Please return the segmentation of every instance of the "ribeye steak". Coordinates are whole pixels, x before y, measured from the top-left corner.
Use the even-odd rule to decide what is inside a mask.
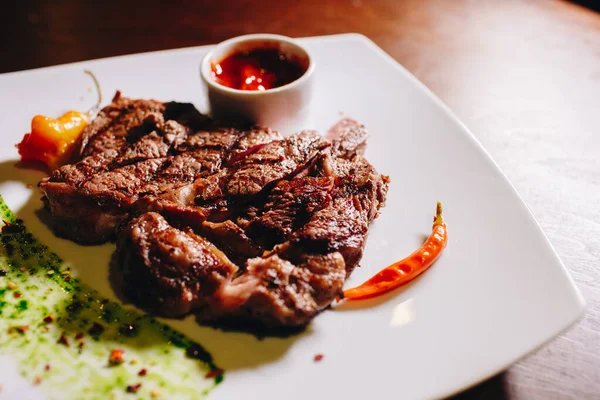
[[[221,321],[247,321],[267,327],[303,326],[330,304],[341,291],[344,281],[361,259],[369,226],[385,202],[389,178],[378,173],[362,155],[368,137],[365,127],[350,118],[342,119],[324,137],[313,131],[306,131],[284,138],[276,131],[263,127],[242,128],[222,125],[199,113],[191,104],[128,99],[117,94],[111,104],[104,108],[84,132],[71,163],[62,167],[40,182],[46,206],[54,216],[56,233],[83,244],[117,240],[117,259],[122,272],[128,297],[138,305],[160,315],[174,317],[195,313],[202,322],[217,323]]]

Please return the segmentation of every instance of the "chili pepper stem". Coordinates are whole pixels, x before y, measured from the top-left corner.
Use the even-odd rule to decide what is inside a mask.
[[[434,225],[436,225],[443,224],[444,222],[442,214],[442,204],[441,202],[437,202],[436,209],[436,214],[434,218]]]
[[[85,74],[89,75],[92,79],[94,83],[98,97],[96,104],[88,111],[88,115],[89,115],[91,119],[99,110],[102,102],[102,94],[99,83],[92,71],[86,69],[84,72]]]

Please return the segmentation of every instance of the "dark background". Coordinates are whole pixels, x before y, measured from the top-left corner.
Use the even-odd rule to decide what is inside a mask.
[[[545,398],[598,398],[600,391],[600,291],[597,264],[599,244],[596,237],[576,228],[585,222],[600,227],[598,206],[559,188],[548,189],[549,183],[521,172],[530,166],[527,155],[520,155],[513,149],[505,154],[502,149],[514,145],[504,140],[503,135],[514,133],[529,146],[546,133],[552,138],[572,137],[573,144],[598,134],[600,103],[600,18],[597,1],[581,1],[586,7],[565,1],[537,0],[406,0],[326,0],[286,1],[266,0],[198,1],[12,1],[0,0],[0,73],[131,53],[216,43],[237,35],[260,32],[278,33],[296,37],[358,32],[369,37],[413,73],[447,103],[487,147],[529,204],[553,204],[552,199],[559,195],[571,203],[558,203],[550,209],[536,208],[534,212],[576,280],[588,302],[588,313],[574,329],[502,374],[462,394],[461,399]],[[600,180],[592,159],[582,168],[580,148],[564,146],[563,153],[573,164],[574,175],[588,177],[577,183],[594,189]],[[563,245],[562,229],[571,225],[571,242]],[[557,223],[552,216],[560,208],[565,221]],[[579,219],[568,226],[569,215],[577,215]],[[568,168],[557,163],[554,172]],[[564,213],[564,204],[570,204],[570,213]]]

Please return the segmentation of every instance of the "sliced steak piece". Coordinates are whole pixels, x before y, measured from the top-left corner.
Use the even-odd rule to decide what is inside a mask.
[[[83,131],[79,144],[79,148],[78,155],[82,158],[94,155],[112,153],[115,151],[118,155],[128,146],[127,139],[129,131],[133,128],[142,126],[145,119],[148,114],[162,114],[165,109],[164,103],[152,100],[133,100],[123,97],[117,92],[111,104],[101,110],[95,120]]]
[[[268,143],[255,152],[234,163],[231,167],[231,173],[226,177],[226,181],[223,187],[223,191],[226,196],[239,196],[248,197],[258,193],[269,184],[290,176],[302,169],[321,150],[331,145],[314,131],[305,131],[295,135],[291,136],[283,140]]]
[[[266,127],[254,127],[240,138],[230,153],[228,164],[232,164],[253,153],[259,150],[268,143],[283,140],[283,138],[278,132]]]
[[[351,196],[360,193],[367,193],[366,197],[371,203],[363,205],[368,211],[368,221],[370,222],[377,217],[379,208],[384,207],[389,183],[389,177],[379,174],[371,164],[363,157],[359,155],[354,155],[352,159],[334,158],[329,154],[322,154],[313,164],[311,173],[317,176],[324,176],[335,177],[336,183],[338,187],[338,196]]]
[[[222,283],[231,277],[238,269],[225,255],[207,240],[188,230],[181,230],[171,227],[162,216],[156,213],[146,213],[130,222],[124,230],[118,242],[118,256],[120,264],[124,267],[123,276],[128,288],[127,295],[140,305],[158,314],[171,317],[184,316],[197,307],[221,287]]]
[[[42,198],[45,206],[53,215],[53,229],[58,236],[68,238],[83,244],[95,244],[104,242],[112,238],[115,231],[121,223],[129,218],[128,214],[109,205],[99,204],[97,200],[77,190],[72,186],[65,183],[53,183],[48,183],[46,187],[51,196]]]
[[[134,164],[115,170],[98,173],[86,181],[74,185],[64,182],[42,181],[40,187],[45,195],[44,202],[46,206],[54,216],[54,229],[59,236],[69,238],[83,244],[95,244],[104,242],[112,238],[117,228],[129,218],[130,207],[139,198],[139,190],[146,182],[161,166],[161,160],[148,160]]]
[[[276,254],[248,260],[247,269],[242,275],[222,285],[208,304],[199,310],[198,317],[202,322],[236,319],[248,320],[267,328],[290,327],[306,325],[318,313],[328,306],[341,290],[346,276],[344,261],[340,254],[335,252],[326,255],[306,256],[301,264],[295,265]]]
[[[143,123],[147,123],[147,119],[152,119],[152,124],[148,123],[147,132],[138,131],[135,135],[127,138],[131,145],[124,150],[110,165],[109,168],[113,169],[149,159],[163,158],[167,156],[173,146],[186,138],[189,132],[188,128],[175,121],[170,121],[164,122],[161,115],[154,114],[150,114]]]
[[[271,248],[276,244],[281,243],[289,238],[292,233],[307,222],[312,214],[318,210],[327,206],[331,202],[334,185],[334,179],[330,177],[317,178],[313,177],[305,177],[281,182],[271,189],[264,204],[260,206],[260,215],[255,216],[249,223],[245,224],[249,233],[252,237],[265,244],[266,248]]]
[[[364,125],[350,118],[345,118],[341,120],[330,129],[327,134],[327,138],[332,141],[332,147],[331,154],[335,157],[340,157],[350,159],[357,155],[362,155],[366,146],[368,137],[368,133]]]
[[[308,222],[292,235],[290,241],[307,252],[324,254],[336,251],[342,254],[349,272],[357,265],[361,258],[368,230],[368,217],[369,209],[365,209],[363,204],[367,202],[365,194],[355,196],[341,197],[334,199],[330,206],[316,212]]]

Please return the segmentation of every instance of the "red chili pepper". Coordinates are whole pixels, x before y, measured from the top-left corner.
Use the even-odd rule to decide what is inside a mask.
[[[99,107],[101,100],[101,95],[98,82],[93,74],[86,69],[84,72],[90,75],[94,81],[98,92],[98,102],[89,112],[69,111],[58,118],[51,118],[41,115],[37,115],[32,119],[31,126],[31,132],[24,135],[22,141],[16,146],[23,162],[40,162],[45,164],[51,171],[67,163],[79,137]]]
[[[361,285],[344,291],[342,296],[346,299],[355,300],[370,298],[381,295],[397,288],[411,281],[428,269],[436,260],[441,254],[447,243],[447,232],[446,225],[442,217],[442,205],[438,202],[431,234],[422,247],[406,258],[391,265],[385,268]]]

